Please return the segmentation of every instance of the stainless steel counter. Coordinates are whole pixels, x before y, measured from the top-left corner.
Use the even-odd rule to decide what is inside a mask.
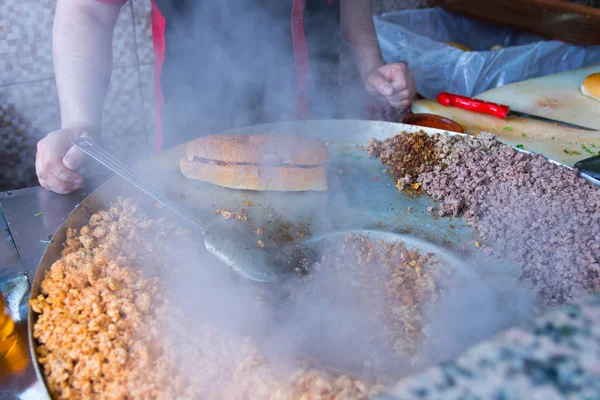
[[[36,271],[40,259],[51,237],[67,215],[90,193],[109,177],[103,176],[87,179],[84,188],[69,195],[60,195],[47,191],[40,187],[36,187],[0,193],[0,202],[2,213],[0,213],[0,289],[6,298],[18,328],[24,332],[26,331],[27,307],[29,296],[29,283]],[[0,399],[36,399],[45,398],[45,391],[37,380],[30,361],[25,373],[0,383]],[[25,333],[21,339],[27,341]]]

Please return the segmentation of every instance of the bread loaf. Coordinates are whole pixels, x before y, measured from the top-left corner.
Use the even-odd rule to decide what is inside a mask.
[[[328,160],[329,156],[326,144],[316,139],[290,135],[265,134],[267,135],[213,135],[199,138],[187,144],[184,156],[180,160],[180,170],[186,177],[234,189],[271,191],[327,191],[327,175],[324,165]]]

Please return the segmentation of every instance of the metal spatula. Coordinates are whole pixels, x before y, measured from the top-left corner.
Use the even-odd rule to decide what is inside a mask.
[[[600,154],[583,160],[578,161],[574,166],[575,168],[588,175],[596,179],[600,180]]]
[[[204,234],[204,245],[208,251],[230,266],[238,273],[251,280],[262,282],[272,282],[278,279],[282,272],[270,255],[256,243],[256,235],[233,224],[218,224],[206,225],[198,218],[166,195],[160,190],[144,180],[132,171],[125,165],[99,146],[84,138],[74,140],[73,145],[129,182],[199,229]]]

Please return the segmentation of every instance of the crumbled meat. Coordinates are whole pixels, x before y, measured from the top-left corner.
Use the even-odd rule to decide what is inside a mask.
[[[231,219],[234,215],[231,211],[225,210],[221,210],[221,212],[220,212],[223,217],[228,220],[229,219]]]
[[[33,328],[37,353],[52,399],[162,399],[171,398],[234,399],[308,399],[323,400],[346,399],[366,400],[382,388],[364,383],[359,379],[300,365],[292,371],[283,372],[269,363],[251,338],[241,338],[209,324],[193,324],[169,304],[168,291],[161,284],[165,265],[175,265],[179,260],[173,256],[190,233],[165,223],[163,219],[150,219],[128,200],[119,199],[107,210],[101,210],[90,217],[89,224],[80,229],[68,229],[62,256],[46,273],[41,286],[41,294],[31,301],[31,308],[38,316]]]
[[[381,162],[389,166],[390,173],[397,179],[397,188],[402,191],[407,188],[410,193],[419,193],[421,189],[419,181],[419,175],[426,171],[430,171],[441,168],[443,164],[440,159],[436,145],[437,141],[434,137],[428,135],[421,130],[419,133],[411,134],[401,134],[383,141],[378,141],[373,139],[368,143],[367,150],[370,156],[380,158]]]
[[[248,219],[248,215],[244,208],[241,208],[239,212],[237,213],[236,214],[236,219],[242,221],[247,221]]]
[[[422,173],[415,179],[422,183],[424,192],[441,202],[437,208],[439,216],[463,214],[466,221],[474,228],[479,240],[490,245],[494,253],[501,257],[510,257],[522,265],[522,277],[533,284],[535,293],[547,304],[562,304],[600,286],[600,189],[579,177],[577,171],[548,162],[543,156],[523,153],[497,141],[492,134],[484,132],[478,137],[452,135],[432,135],[441,165],[429,169],[422,156],[410,155],[411,160],[423,160]],[[371,154],[380,156],[382,160],[406,158],[406,148],[395,145],[398,141],[410,142],[404,134],[385,142],[370,146]],[[399,179],[404,175],[402,166],[393,171]],[[400,156],[394,157],[393,151],[401,150]],[[410,152],[418,151],[415,147]]]
[[[228,220],[235,217],[236,220],[245,221],[249,220],[248,219],[248,215],[247,211],[243,208],[241,208],[237,213],[224,209],[217,209],[213,210],[213,214],[216,215],[221,215],[227,220]]]

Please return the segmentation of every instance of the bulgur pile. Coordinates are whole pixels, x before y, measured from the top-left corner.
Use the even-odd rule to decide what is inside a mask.
[[[440,201],[437,207],[439,216],[462,214],[478,236],[478,240],[500,257],[509,257],[522,265],[522,277],[533,284],[534,292],[544,303],[552,305],[559,304],[578,298],[583,294],[600,288],[600,189],[578,176],[577,171],[551,163],[542,156],[523,153],[501,143],[490,133],[483,132],[477,137],[454,135],[433,135],[441,167],[424,169],[416,179],[427,194]],[[403,138],[384,142],[373,141],[368,151],[372,154],[385,154],[396,149],[389,144],[400,140],[411,141],[405,138],[414,134],[401,134]],[[401,161],[407,156],[402,153],[394,158]],[[419,152],[418,148],[409,148],[402,151]],[[418,155],[411,155],[410,159],[419,159]]]
[[[374,382],[367,383],[360,378],[320,368],[309,362],[298,362],[288,368],[281,368],[269,361],[255,339],[239,336],[208,323],[195,321],[171,303],[167,288],[162,286],[171,267],[175,269],[173,255],[189,233],[160,219],[149,218],[132,200],[118,199],[110,208],[92,215],[88,224],[79,229],[69,229],[61,258],[47,272],[41,287],[41,295],[31,301],[31,308],[39,315],[33,327],[37,343],[36,352],[52,397],[59,399],[162,399],[181,398],[224,399],[365,399],[383,389]],[[436,301],[438,294],[433,273],[424,267],[424,263],[435,263],[435,258],[408,251],[401,244],[376,246],[357,237],[347,238],[344,251],[350,251],[357,264],[368,266],[378,265],[385,273],[371,283],[374,271],[363,270],[363,296],[383,291],[386,310],[375,311],[378,322],[388,312],[387,338],[391,347],[406,357],[414,350],[411,340],[418,340],[422,334],[421,307],[425,300]],[[321,274],[326,265],[319,262],[314,273],[304,277],[303,284]],[[341,258],[331,265],[341,269]],[[175,262],[184,262],[185,255]]]

